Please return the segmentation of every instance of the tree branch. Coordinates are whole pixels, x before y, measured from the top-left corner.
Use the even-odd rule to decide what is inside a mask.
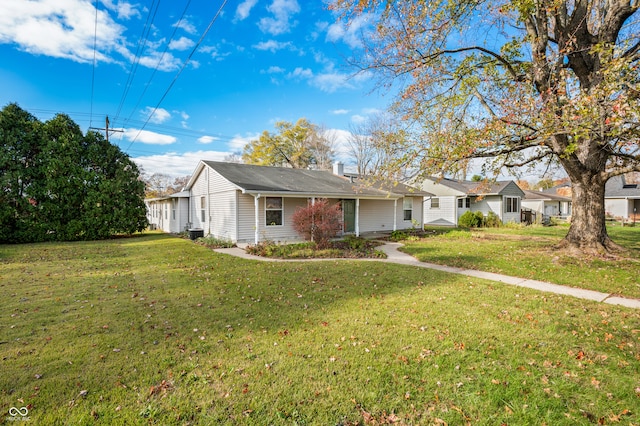
[[[526,81],[526,76],[517,73],[510,62],[501,55],[483,47],[479,46],[471,46],[455,49],[445,49],[439,50],[430,55],[425,56],[417,52],[419,54],[423,64],[427,63],[432,60],[443,55],[454,54],[470,51],[479,51],[491,56],[498,60],[508,71],[517,82],[522,82]]]

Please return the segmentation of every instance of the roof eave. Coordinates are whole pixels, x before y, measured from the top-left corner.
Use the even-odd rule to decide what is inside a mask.
[[[346,193],[327,193],[305,192],[270,191],[242,189],[242,193],[254,196],[258,195],[261,196],[276,196],[288,198],[344,198],[351,199],[355,198],[362,199],[374,199],[378,200],[391,199],[398,199],[403,198],[403,195],[393,193],[376,195],[370,194]]]

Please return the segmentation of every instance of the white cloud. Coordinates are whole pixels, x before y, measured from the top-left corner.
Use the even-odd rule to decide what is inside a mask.
[[[140,113],[144,116],[145,120],[148,118],[148,121],[155,124],[160,124],[167,121],[171,118],[171,113],[163,108],[158,108],[154,109],[153,107],[148,106]]]
[[[325,73],[319,74],[313,79],[312,84],[313,86],[319,88],[322,92],[332,93],[342,88],[351,88],[355,87],[349,82],[349,75],[333,72]]]
[[[285,72],[286,70],[280,67],[276,66],[272,66],[265,70],[261,70],[261,73],[266,74],[280,74]]]
[[[219,45],[213,46],[214,45],[210,45],[208,46],[203,46],[199,48],[199,51],[203,53],[208,53],[213,59],[217,61],[221,61],[225,58],[231,55],[231,52],[227,52],[221,53],[221,48],[223,48]]]
[[[211,151],[194,151],[192,152],[179,153],[173,152],[146,156],[132,157],[132,160],[147,173],[151,174],[156,173],[161,173],[176,177],[181,176],[191,175],[195,169],[200,160],[223,161],[231,152]]]
[[[296,0],[273,0],[272,4],[266,8],[274,16],[261,18],[258,24],[259,28],[264,32],[273,35],[277,35],[289,32],[291,27],[297,23],[290,23],[291,16],[300,12],[300,8]]]
[[[341,115],[348,114],[349,112],[349,110],[345,109],[338,109],[330,111],[330,112],[335,115]]]
[[[308,68],[297,67],[293,72],[288,74],[288,76],[292,78],[303,79],[311,79],[315,76],[314,75],[312,70]]]
[[[136,6],[126,2],[122,1],[118,1],[115,5],[112,0],[102,0],[102,4],[108,9],[116,12],[119,19],[129,19],[132,17],[141,17],[140,12],[136,8]]]
[[[40,0],[34,1],[12,0],[3,0],[0,18],[0,43],[15,44],[20,49],[29,53],[69,59],[77,62],[86,63],[94,62],[94,36],[97,48],[96,59],[107,63],[115,60],[107,56],[108,52],[126,50],[124,36],[126,28],[116,23],[106,10],[99,10],[97,16],[97,26],[102,30],[95,35],[96,11],[91,2],[80,0]],[[127,3],[123,2],[119,9],[124,10]],[[130,17],[135,14],[131,5]]]
[[[256,133],[252,134],[248,134],[245,136],[237,135],[232,138],[227,145],[230,151],[236,153],[241,153],[246,145],[252,141],[257,139],[260,137],[260,133]]]
[[[367,117],[362,115],[356,114],[352,116],[351,117],[351,121],[354,123],[359,124],[363,123],[367,121]]]
[[[187,122],[190,117],[186,112],[182,111],[173,111],[174,113],[179,114],[182,119],[181,122],[181,126],[186,129],[187,127],[188,129],[188,124]]]
[[[335,159],[349,165],[353,160],[350,154],[350,150],[349,139],[352,134],[348,131],[340,129],[328,129],[323,133],[328,139],[334,142],[333,148],[335,153]]]
[[[253,46],[255,49],[262,50],[268,50],[274,53],[279,50],[281,50],[292,46],[291,42],[280,42],[273,40],[258,43]]]
[[[119,134],[116,133],[116,138],[121,138],[123,137],[133,143],[140,143],[152,145],[169,145],[174,143],[178,140],[175,137],[154,132],[145,130],[133,129],[123,129],[123,132]]]
[[[179,50],[181,51],[186,50],[192,47],[195,43],[194,41],[188,38],[183,36],[184,37],[181,37],[177,40],[171,40],[168,47],[173,50]]]
[[[294,71],[287,74],[288,79],[301,80],[305,80],[312,86],[326,93],[332,93],[340,89],[352,89],[357,86],[355,85],[364,79],[359,75],[353,77],[349,75],[332,71],[329,71],[316,74],[309,68],[296,67]]]
[[[175,27],[179,28],[192,35],[197,34],[197,28],[193,24],[189,22],[187,18],[184,18],[172,25]]]
[[[172,71],[177,69],[181,66],[181,61],[168,52],[163,53],[155,51],[149,51],[146,56],[139,57],[139,64],[149,68],[157,68],[162,71]],[[123,56],[130,61],[134,61],[134,55],[127,51],[123,52]],[[189,63],[193,66],[193,60]]]
[[[117,19],[126,20],[141,16],[139,4],[129,3],[125,1],[102,0],[103,7],[99,8],[97,14],[93,0],[2,0],[2,13],[0,13],[0,44],[10,44],[27,53],[71,60],[80,63],[91,63],[95,60],[99,63],[113,63],[132,62],[136,56],[128,49],[136,44],[126,39],[127,28],[114,20],[113,14]],[[143,56],[139,58],[140,65],[165,71],[175,70],[181,62],[168,53],[161,57],[161,53],[157,51],[160,40],[149,40]],[[95,32],[96,27],[100,30]]]
[[[206,135],[197,139],[198,143],[205,144],[209,144],[219,139],[218,137],[210,136],[206,136]]]
[[[246,0],[241,3],[240,3],[236,9],[235,18],[236,20],[240,20],[241,21],[245,19],[249,16],[250,13],[252,8],[254,7],[257,2],[257,0]]]
[[[330,25],[327,30],[326,40],[332,42],[336,42],[340,41],[352,48],[358,48],[362,46],[362,38],[366,37],[366,33],[369,19],[368,15],[362,15],[349,22],[348,27],[344,22],[340,21]]]

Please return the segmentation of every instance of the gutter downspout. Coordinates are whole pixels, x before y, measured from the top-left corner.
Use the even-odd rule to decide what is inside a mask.
[[[207,175],[206,177],[207,183],[207,228],[208,226],[207,232],[208,230],[207,235],[211,235],[211,203],[210,182],[210,174],[208,168],[207,171]]]

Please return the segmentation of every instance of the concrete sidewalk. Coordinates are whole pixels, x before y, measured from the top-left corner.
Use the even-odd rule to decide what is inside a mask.
[[[577,298],[640,309],[640,299],[625,298],[611,294],[571,287],[540,281],[515,277],[494,273],[439,265],[420,261],[413,257],[397,249],[403,245],[399,243],[387,242],[378,248],[387,255],[387,259],[357,259],[362,260],[378,261],[401,264],[475,277],[521,287],[533,289],[540,291],[571,296]],[[291,260],[267,258],[248,254],[244,249],[237,247],[232,248],[218,249],[214,251],[247,259],[277,262],[294,262],[325,261],[330,259],[309,259]]]

